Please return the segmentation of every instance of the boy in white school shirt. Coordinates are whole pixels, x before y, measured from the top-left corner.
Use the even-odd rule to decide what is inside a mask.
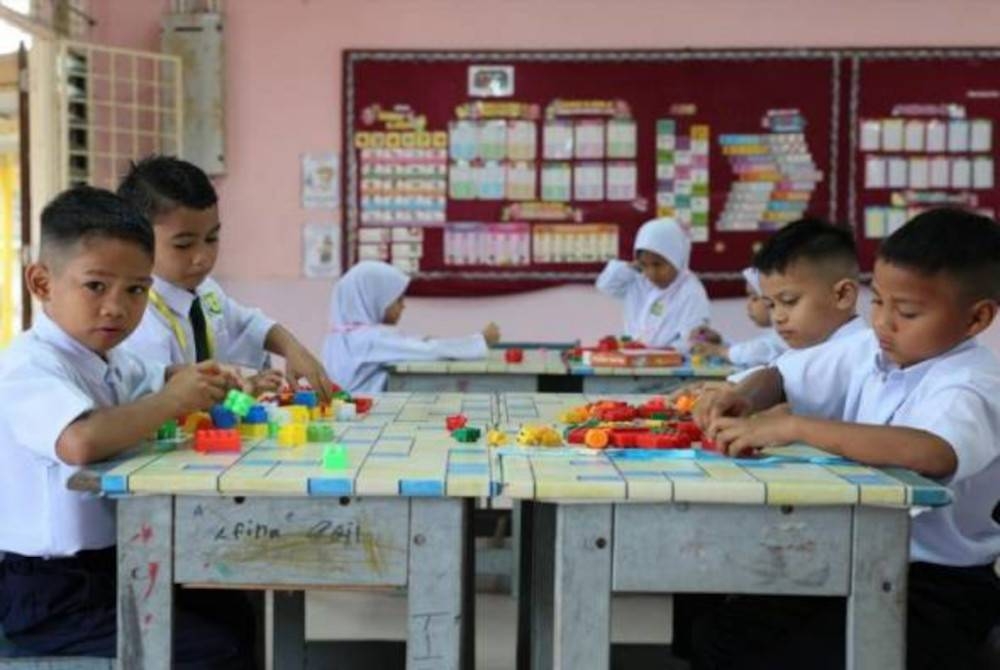
[[[220,223],[217,194],[206,174],[198,167],[186,161],[166,156],[150,156],[134,165],[119,186],[118,194],[136,206],[151,222],[156,238],[156,260],[149,304],[142,322],[126,343],[126,347],[135,353],[166,364],[194,363],[211,357],[225,364],[233,364],[260,370],[265,364],[269,352],[285,357],[287,378],[294,383],[304,376],[324,401],[329,399],[330,383],[321,363],[285,328],[256,309],[245,307],[226,295],[210,276],[219,252]],[[281,375],[274,371],[263,371],[248,381],[252,393],[277,389],[281,382]]]
[[[25,283],[43,308],[31,329],[19,336],[0,357],[0,578],[0,626],[21,655],[115,656],[116,648],[116,537],[114,503],[105,498],[68,490],[67,481],[79,466],[113,457],[147,437],[168,419],[208,407],[223,398],[232,380],[212,361],[167,373],[165,366],[136,359],[118,346],[138,324],[145,308],[153,264],[154,242],[150,225],[134,207],[110,192],[84,187],[62,193],[42,212],[40,255],[25,272]],[[238,594],[178,594],[174,649],[179,668],[246,668],[252,646],[252,618]]]
[[[905,467],[940,480],[952,490],[953,504],[921,513],[912,522],[908,592],[907,661],[908,669],[974,669],[977,648],[1000,617],[1000,581],[992,568],[1000,552],[1000,363],[994,354],[974,339],[994,321],[1000,296],[1000,224],[962,210],[940,209],[920,214],[884,241],[874,268],[872,329],[820,348],[787,354],[772,368],[735,388],[715,394],[696,407],[696,418],[720,447],[730,452],[800,441],[869,465]],[[842,600],[734,598],[700,623],[695,632],[696,668],[841,668],[844,662],[844,608]],[[785,399],[794,413],[747,418]]]
[[[688,269],[691,247],[690,236],[677,222],[669,218],[659,218],[645,222],[637,233],[634,244],[634,258],[632,262],[616,259],[609,261],[596,281],[596,289],[623,302],[625,334],[651,347],[672,347],[686,351],[688,334],[693,330],[708,323],[710,315],[709,301],[705,289],[695,274]]]

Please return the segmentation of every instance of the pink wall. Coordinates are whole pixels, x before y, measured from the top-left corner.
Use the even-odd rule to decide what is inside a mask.
[[[299,156],[305,152],[340,148],[341,50],[348,48],[657,48],[739,46],[790,46],[997,45],[996,26],[1000,24],[1000,3],[993,0],[683,0],[227,0],[226,5],[227,175],[220,182],[225,239],[217,273],[235,295],[268,310],[316,347],[323,338],[329,283],[300,279],[300,226],[315,215],[299,207]],[[412,300],[402,325],[429,334],[478,329],[488,319],[499,321],[508,339],[590,339],[619,328],[618,308],[586,287],[571,286],[532,294],[487,300]],[[160,14],[170,5],[167,0],[92,0],[92,11],[100,23],[93,39],[109,45],[158,50]],[[750,331],[739,304],[720,300],[716,323],[736,337]],[[1000,350],[1000,328],[994,326],[990,337]]]

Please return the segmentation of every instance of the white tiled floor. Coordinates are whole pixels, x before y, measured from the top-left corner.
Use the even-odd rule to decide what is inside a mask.
[[[406,594],[381,592],[314,592],[307,594],[306,637],[311,640],[405,640]],[[476,669],[481,670],[509,670],[514,667],[516,640],[516,602],[510,595],[479,593],[476,599]],[[623,595],[614,597],[612,605],[612,638],[614,642],[663,644],[669,642],[671,626],[669,597]]]

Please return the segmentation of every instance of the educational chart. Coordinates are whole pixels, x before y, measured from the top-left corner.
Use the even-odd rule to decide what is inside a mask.
[[[857,58],[857,78],[852,96],[856,102],[854,125],[855,149],[852,166],[850,214],[856,229],[863,265],[869,268],[880,240],[897,229],[915,214],[932,207],[953,205],[995,216],[1000,209],[996,175],[996,128],[1000,120],[1000,74],[997,70],[1000,53],[993,51],[959,52],[919,50],[868,53]]]
[[[672,216],[689,229],[694,242],[691,264],[713,295],[735,295],[744,289],[738,273],[764,238],[788,222],[804,216],[818,216],[851,226],[859,241],[863,269],[869,270],[878,241],[923,207],[951,203],[991,213],[1000,210],[994,153],[1000,110],[999,50],[793,50],[758,50],[611,52],[345,52],[344,68],[344,254],[347,267],[361,257],[391,261],[413,277],[413,292],[426,295],[478,295],[526,290],[572,281],[592,282],[608,258],[630,256],[638,225],[657,216]]]
[[[743,290],[737,274],[766,233],[803,212],[832,217],[831,163],[839,104],[834,51],[768,51],[600,52],[394,52],[350,51],[345,54],[344,198],[345,260],[348,266],[360,258],[380,258],[411,274],[415,294],[460,295],[521,291],[568,281],[592,282],[608,259],[630,255],[636,230],[645,220],[670,215],[690,229],[694,243],[692,264],[713,289]],[[402,245],[394,237],[398,228],[417,238]]]

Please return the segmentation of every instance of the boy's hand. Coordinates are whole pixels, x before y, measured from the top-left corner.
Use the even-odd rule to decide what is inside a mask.
[[[723,417],[743,417],[749,414],[751,409],[750,401],[746,397],[730,388],[704,390],[694,405],[693,416],[696,423],[706,434],[711,439],[715,439],[714,432],[714,422]]]
[[[718,332],[707,326],[699,326],[691,331],[688,338],[690,342],[706,343],[719,345],[723,342],[723,338]]]
[[[500,340],[501,336],[499,326],[495,323],[491,322],[486,325],[482,331],[482,334],[488,346],[495,346]]]
[[[321,362],[306,349],[296,342],[289,350],[286,356],[286,377],[294,386],[300,378],[304,377],[322,402],[329,402],[331,398],[332,383],[327,374]]]
[[[270,369],[264,370],[257,374],[249,376],[243,379],[243,391],[256,397],[264,393],[278,392],[285,380],[283,374],[278,370]]]
[[[755,415],[745,418],[720,417],[712,423],[710,432],[714,433],[714,440],[719,450],[731,457],[737,457],[764,447],[785,445],[794,440],[793,428],[794,417],[790,414],[773,413]]]
[[[233,387],[233,378],[225,373],[215,361],[204,361],[198,364],[187,366],[173,372],[161,392],[165,401],[174,405],[174,414],[178,416],[197,411],[207,410],[224,399],[229,388]]]

